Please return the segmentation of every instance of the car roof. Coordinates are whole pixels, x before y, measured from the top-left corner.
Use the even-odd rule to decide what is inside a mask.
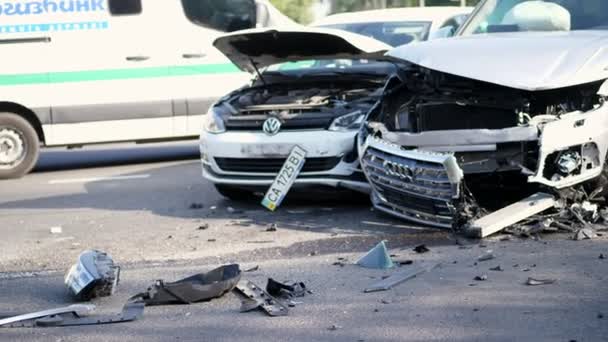
[[[319,26],[334,25],[352,23],[380,22],[403,21],[426,21],[433,22],[433,26],[441,25],[450,18],[462,14],[470,14],[474,7],[440,6],[433,7],[418,7],[396,8],[364,11],[334,14],[320,19],[311,24],[311,26]]]

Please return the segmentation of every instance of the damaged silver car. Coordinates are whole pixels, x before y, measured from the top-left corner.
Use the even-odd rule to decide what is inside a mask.
[[[443,228],[470,229],[483,237],[556,205],[573,193],[592,193],[602,197],[608,190],[608,170],[606,163],[608,144],[608,67],[608,2],[597,0],[516,1],[512,0],[488,0],[482,2],[453,39],[438,40],[400,47],[389,52],[387,57],[400,63],[400,73],[387,82],[382,99],[371,111],[359,136],[359,151],[364,172],[372,186],[374,206],[381,211],[418,223]]]

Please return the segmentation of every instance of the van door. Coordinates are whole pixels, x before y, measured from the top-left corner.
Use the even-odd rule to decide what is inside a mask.
[[[186,105],[186,111],[180,110],[180,106],[176,106],[176,129],[175,134],[187,136],[197,136],[201,133],[203,116],[216,100],[230,92],[246,84],[250,78],[249,74],[242,72],[235,66],[221,53],[213,47],[213,41],[221,35],[237,30],[256,27],[256,6],[254,0],[181,0],[181,6],[177,9],[175,23],[170,32],[171,49],[165,50],[170,53],[173,61],[170,72],[172,76],[174,89],[179,90],[179,97],[174,98],[174,103],[180,103],[184,101]]]
[[[52,119],[53,123],[51,145],[59,145],[142,140],[168,138],[172,136],[173,120],[172,98],[165,93],[162,80],[168,77],[168,67],[158,53],[157,31],[161,29],[146,12],[141,0],[109,0],[105,2],[91,0],[90,4],[104,4],[104,8],[95,8],[98,12],[93,14],[92,7],[82,6],[80,12],[74,11],[71,19],[80,16],[87,18],[94,14],[100,25],[95,29],[67,31],[57,35],[53,56],[55,67],[49,77],[53,87]],[[85,4],[86,0],[75,3]]]

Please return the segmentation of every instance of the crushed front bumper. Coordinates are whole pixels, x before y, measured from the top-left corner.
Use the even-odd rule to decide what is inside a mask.
[[[355,140],[356,132],[304,131],[285,131],[273,136],[255,132],[229,132],[218,134],[202,133],[200,140],[201,159],[203,167],[203,177],[216,184],[222,184],[251,187],[266,187],[271,185],[285,160],[294,146],[298,145],[307,151],[306,162],[302,171],[296,180],[294,185],[318,185],[332,187],[341,187],[366,193],[370,193],[370,187],[366,180],[360,167],[355,147]]]

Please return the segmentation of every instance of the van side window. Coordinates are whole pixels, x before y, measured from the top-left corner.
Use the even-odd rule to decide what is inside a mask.
[[[243,29],[254,28],[256,25],[256,8],[255,1],[251,0],[182,0],[183,9],[187,18],[192,22],[198,25],[224,32],[230,32]]]
[[[109,0],[109,8],[111,15],[136,15],[142,13],[142,5],[141,0]]]

